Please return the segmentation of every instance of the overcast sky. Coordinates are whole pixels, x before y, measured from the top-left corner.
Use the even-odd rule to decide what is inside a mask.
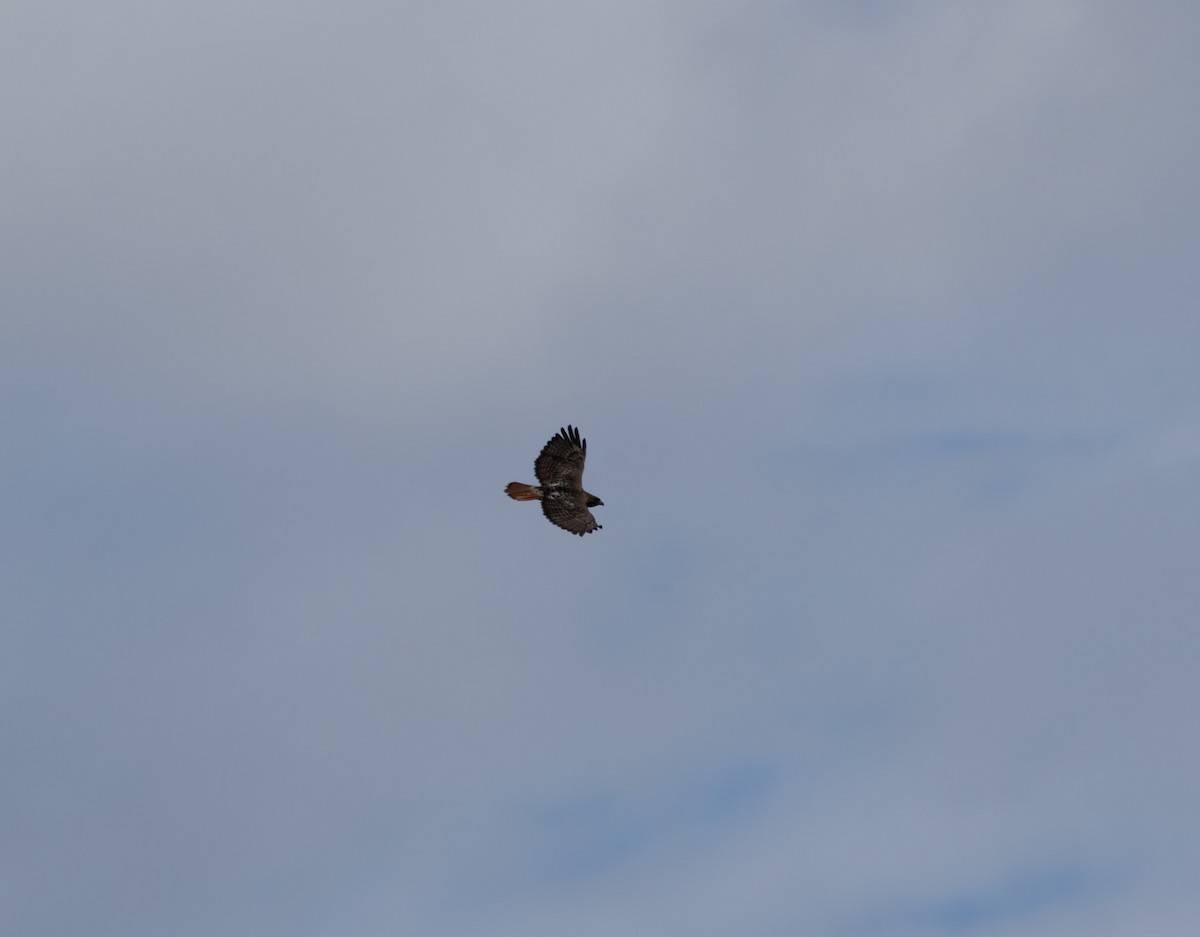
[[[1192,934],[1200,920],[1200,576],[1200,122],[1200,10],[1193,2],[644,0],[67,2],[10,2],[0,16],[0,432],[0,931],[23,937],[730,937],[1077,937]],[[573,538],[501,491],[568,422],[590,441],[586,485],[603,499],[597,534]]]

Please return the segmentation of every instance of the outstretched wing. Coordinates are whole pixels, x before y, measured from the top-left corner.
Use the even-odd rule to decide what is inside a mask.
[[[586,440],[581,439],[578,428],[569,425],[548,441],[535,461],[535,474],[543,488],[562,488],[582,491],[582,478],[586,453]]]
[[[581,536],[601,528],[591,513],[583,503],[584,496],[581,491],[573,491],[562,488],[547,488],[541,501],[544,516],[554,524],[570,532]]]

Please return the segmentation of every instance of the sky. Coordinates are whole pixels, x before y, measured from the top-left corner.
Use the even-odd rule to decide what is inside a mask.
[[[1193,933],[1200,918],[1200,680],[1200,367],[1200,126],[1195,119],[1200,8],[1175,0],[841,3],[768,0],[586,0],[564,2],[10,2],[0,16],[0,435],[0,931],[30,937],[561,937],[791,937],[1147,937]],[[604,500],[598,533],[573,538],[501,492],[567,423],[589,439],[586,487]]]

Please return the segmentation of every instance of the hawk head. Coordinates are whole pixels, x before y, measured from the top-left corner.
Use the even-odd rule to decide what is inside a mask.
[[[589,493],[587,496],[587,507],[603,506],[603,501],[597,497]]]

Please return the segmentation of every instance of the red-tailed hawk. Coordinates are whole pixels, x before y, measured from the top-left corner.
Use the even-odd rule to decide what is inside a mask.
[[[604,505],[602,500],[582,489],[582,477],[586,455],[586,440],[581,439],[578,428],[567,426],[547,442],[533,464],[540,487],[517,482],[508,483],[504,491],[513,499],[522,501],[541,500],[543,514],[554,524],[570,532],[581,536],[602,528],[587,508]]]

